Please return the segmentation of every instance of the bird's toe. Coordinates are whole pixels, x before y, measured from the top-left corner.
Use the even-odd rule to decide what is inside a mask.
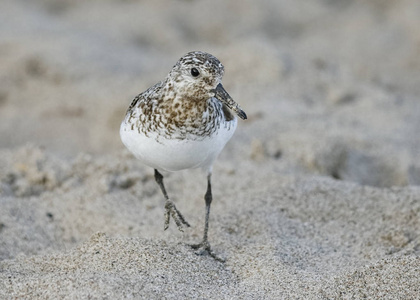
[[[190,227],[190,224],[188,223],[172,201],[168,199],[165,204],[165,219],[164,230],[166,230],[169,226],[170,217],[172,216],[172,218],[175,222],[179,231],[183,232],[183,227]]]

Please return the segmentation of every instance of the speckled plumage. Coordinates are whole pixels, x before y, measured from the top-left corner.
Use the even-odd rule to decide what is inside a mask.
[[[214,56],[201,52],[190,52],[179,60],[165,79],[138,95],[132,102],[127,112],[125,123],[133,130],[146,135],[155,135],[156,140],[169,139],[202,139],[210,136],[216,132],[221,125],[230,129],[233,123],[234,117],[224,103],[208,95],[209,87],[215,88],[221,80],[224,73],[224,67]],[[192,75],[188,73],[192,67],[201,68],[201,78],[192,80],[184,80]]]
[[[137,130],[139,134],[143,134],[147,136],[157,135],[154,137],[158,141],[165,139],[192,139],[199,140],[210,136],[215,133],[220,126],[230,129],[234,118],[228,109],[224,108],[224,104],[214,98],[210,98],[206,100],[199,100],[177,94],[173,85],[169,86],[166,80],[155,85],[139,95],[134,99],[127,112],[127,116],[125,120],[126,124],[129,125],[131,130]]]
[[[189,226],[166,193],[160,171],[176,171],[193,168],[204,168],[208,173],[208,187],[205,199],[207,208],[205,234],[202,242],[198,245],[211,255],[211,250],[207,240],[208,217],[211,200],[211,185],[210,181],[213,163],[233,134],[237,125],[237,120],[231,110],[241,118],[246,120],[246,115],[239,106],[224,89],[221,83],[224,72],[224,67],[217,58],[205,52],[196,51],[188,53],[177,62],[164,80],[151,87],[144,92],[135,97],[128,109],[120,128],[121,139],[126,147],[140,160],[145,164],[155,169],[155,177],[166,199],[165,230],[168,226],[171,215],[180,229],[184,226]]]

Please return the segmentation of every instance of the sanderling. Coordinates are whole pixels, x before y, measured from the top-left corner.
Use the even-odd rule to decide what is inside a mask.
[[[120,134],[122,142],[134,155],[138,159],[146,165],[154,168],[155,179],[165,198],[165,217],[164,230],[168,228],[171,215],[180,231],[190,226],[173,202],[169,198],[165,189],[161,171],[173,172],[186,169],[201,168],[207,172],[207,190],[204,197],[206,205],[204,234],[201,243],[191,246],[195,249],[199,249],[201,253],[207,253],[218,259],[212,252],[208,239],[208,233],[210,206],[212,201],[211,182],[212,166],[215,160],[233,134],[237,126],[237,120],[230,110],[234,112],[242,119],[247,119],[246,114],[224,89],[221,83],[224,72],[224,67],[217,58],[205,52],[196,51],[191,52],[180,58],[164,80],[156,84],[134,98],[120,127]]]

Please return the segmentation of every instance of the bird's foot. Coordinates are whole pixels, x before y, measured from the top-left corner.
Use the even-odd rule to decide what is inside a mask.
[[[209,255],[214,259],[217,261],[224,263],[226,260],[218,256],[213,252],[209,243],[207,240],[203,240],[201,243],[197,244],[190,245],[195,251],[196,249],[195,253],[198,255]]]
[[[167,199],[165,203],[165,219],[164,230],[168,229],[169,225],[170,218],[172,215],[172,217],[180,231],[183,232],[183,227],[190,227],[189,223],[185,220],[181,213],[178,210],[172,200]]]

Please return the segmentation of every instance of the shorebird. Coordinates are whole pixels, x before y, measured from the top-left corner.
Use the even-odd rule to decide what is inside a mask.
[[[164,230],[168,228],[171,216],[180,231],[190,226],[168,195],[164,185],[162,171],[174,172],[186,169],[201,168],[207,173],[207,190],[204,197],[206,206],[205,215],[205,224],[203,238],[199,244],[191,246],[202,254],[206,252],[213,257],[220,260],[213,252],[208,241],[208,235],[210,208],[212,200],[211,180],[213,163],[226,144],[231,138],[237,126],[237,119],[233,112],[242,119],[247,119],[246,114],[225,90],[221,83],[224,72],[224,67],[217,58],[210,54],[198,51],[188,53],[179,59],[166,78],[135,97],[128,109],[120,128],[120,134],[122,142],[134,156],[146,165],[154,168],[155,179],[165,197],[165,215]]]

